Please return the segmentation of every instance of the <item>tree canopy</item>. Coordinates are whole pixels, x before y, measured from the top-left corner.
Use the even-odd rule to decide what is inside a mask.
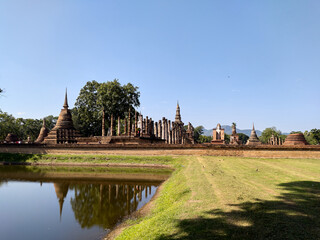
[[[135,107],[141,106],[139,101],[140,93],[136,87],[130,83],[123,85],[122,86],[116,78],[115,80],[102,83],[99,83],[95,80],[87,82],[85,86],[81,90],[75,104],[75,108],[72,110],[75,127],[80,131],[83,136],[101,135],[102,127],[102,117],[105,116],[105,122],[106,126],[110,126],[111,114],[115,118],[117,117],[124,118],[130,109],[133,114]]]
[[[305,138],[307,142],[311,145],[319,145],[320,143],[320,129],[312,129],[310,132],[306,131],[304,133]]]
[[[30,137],[32,141],[36,140],[40,132],[41,126],[42,128],[43,121],[39,119],[33,119],[15,118],[11,115],[7,113],[0,110],[0,141],[3,141],[6,137],[8,133],[12,133],[16,135],[17,135],[18,138],[22,140],[26,140],[29,136]],[[49,130],[53,128],[57,120],[57,117],[51,116],[47,116],[45,122],[46,120],[46,125]]]
[[[272,127],[270,128],[266,128],[262,133],[262,134],[259,139],[260,139],[261,142],[266,143],[267,143],[269,139],[270,139],[273,134],[274,136],[279,138],[280,137],[283,141],[286,137],[286,135],[283,135],[280,130],[277,130],[276,127]]]

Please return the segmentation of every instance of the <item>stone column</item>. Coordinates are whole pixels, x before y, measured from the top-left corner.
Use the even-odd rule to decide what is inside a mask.
[[[110,125],[110,136],[113,136],[113,114],[111,114]]]
[[[163,116],[162,121],[162,131],[161,136],[162,134],[162,139],[165,139],[165,119]]]
[[[128,121],[128,136],[131,136],[131,111],[129,108]]]
[[[149,129],[148,124],[149,126],[149,121],[148,116],[146,116],[145,123],[145,132],[148,136],[149,132]]]
[[[105,136],[105,111],[103,108],[102,115],[102,136]]]
[[[125,124],[124,129],[124,135],[128,136],[127,135],[127,118],[125,118],[124,126]]]
[[[155,137],[158,137],[158,123],[157,122],[153,123],[155,124],[154,127],[154,131]]]
[[[162,123],[160,119],[158,122],[158,138],[162,139]]]
[[[135,134],[133,135],[137,136],[137,129],[138,115],[136,110],[135,112],[135,119],[134,128],[134,132]]]
[[[171,144],[171,138],[170,134],[171,130],[171,122],[169,119],[168,122],[167,129],[168,127],[167,132],[168,135],[167,140],[168,144]]]
[[[120,118],[118,115],[118,122],[117,135],[120,136],[121,132],[121,126],[120,122]]]

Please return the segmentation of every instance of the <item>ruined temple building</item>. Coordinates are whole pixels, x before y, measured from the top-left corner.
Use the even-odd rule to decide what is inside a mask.
[[[35,141],[35,143],[41,143],[43,142],[45,137],[47,137],[47,136],[49,132],[49,131],[46,126],[45,121],[45,119],[43,119],[43,124],[38,137]]]
[[[4,141],[7,143],[15,143],[15,142],[19,141],[18,137],[16,137],[18,136],[12,133],[8,133],[8,134],[5,139]]]
[[[110,120],[111,120],[107,136],[97,136],[93,137],[77,138],[78,144],[95,144],[98,142],[102,144],[194,144],[194,129],[191,123],[188,123],[186,130],[184,124],[181,120],[180,107],[177,103],[175,121],[171,121],[163,117],[162,120],[156,121],[146,115],[145,119],[141,113],[136,112],[133,114],[129,109],[127,116],[122,120],[118,117],[111,116]]]
[[[213,137],[211,143],[212,144],[217,144],[222,145],[220,144],[225,144],[225,138],[224,129],[222,129],[220,123],[218,123],[216,128],[213,129]]]
[[[275,134],[272,134],[272,135],[268,141],[268,144],[271,145],[281,145],[283,144],[283,140],[279,137],[273,135]]]
[[[57,122],[55,126],[49,133],[47,137],[45,137],[43,143],[48,144],[58,144],[71,143],[75,143],[77,142],[76,138],[81,136],[80,135],[76,129],[75,129],[73,124],[71,112],[68,108],[67,94],[66,90],[64,104],[59,116]]]
[[[232,126],[232,134],[230,136],[230,145],[240,145],[241,143],[240,139],[239,141],[239,136],[236,132],[236,126],[234,123]]]
[[[287,136],[284,143],[282,144],[285,145],[308,145],[308,144],[303,134],[301,133],[294,133],[296,134],[291,134]]]
[[[254,126],[254,123],[253,126],[253,130],[252,128],[251,134],[246,144],[247,145],[255,146],[256,145],[260,145],[262,144],[257,136]]]

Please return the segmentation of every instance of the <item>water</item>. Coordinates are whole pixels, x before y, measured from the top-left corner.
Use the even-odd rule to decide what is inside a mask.
[[[160,183],[159,175],[155,176],[155,180],[150,179],[153,174],[138,173],[136,182],[129,173],[131,179],[125,179],[125,173],[118,174],[112,173],[105,174],[102,168],[98,172],[90,173],[90,171],[82,172],[51,169],[44,170],[36,168],[0,166],[0,239],[8,240],[13,239],[101,239],[118,223],[126,216],[139,209],[151,199]],[[115,180],[109,177],[117,176]],[[168,177],[160,174],[161,178]]]

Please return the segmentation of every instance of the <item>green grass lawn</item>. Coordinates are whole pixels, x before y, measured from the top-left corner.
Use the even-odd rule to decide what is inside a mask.
[[[154,203],[154,207],[148,215],[143,218],[127,221],[128,227],[116,239],[320,239],[320,160],[306,159],[258,159],[230,157],[199,157],[182,157],[174,162],[176,170],[170,179],[165,183],[159,196]]]

